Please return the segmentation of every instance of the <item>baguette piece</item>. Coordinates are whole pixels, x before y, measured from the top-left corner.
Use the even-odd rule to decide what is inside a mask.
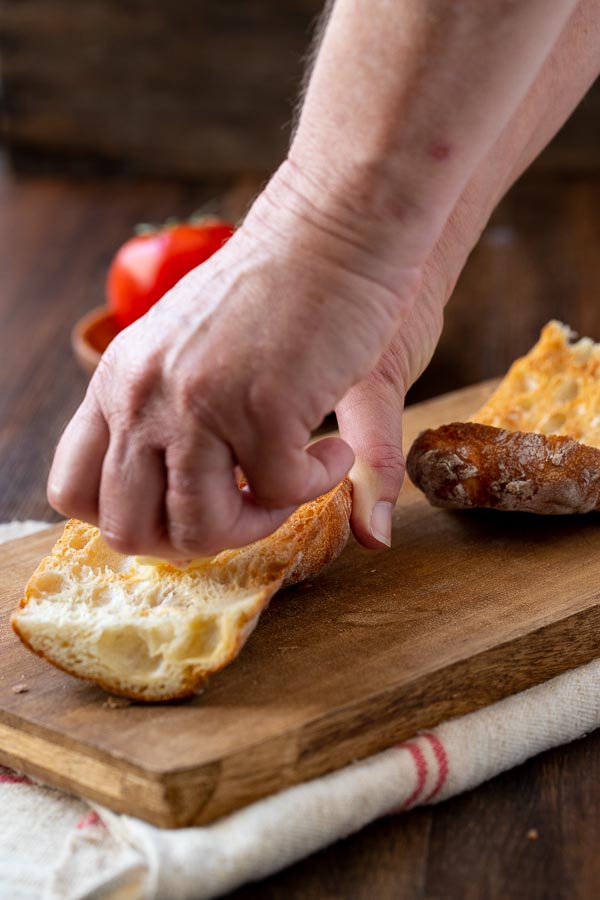
[[[542,514],[585,513],[600,507],[600,346],[586,337],[572,344],[574,335],[567,326],[553,320],[543,328],[539,341],[526,356],[515,362],[490,399],[467,423],[454,423],[423,432],[414,442],[407,459],[407,469],[412,482],[422,490],[433,505],[459,509],[481,506],[509,511],[524,511]]]
[[[71,519],[49,556],[42,561],[26,585],[25,594],[11,620],[13,629],[28,648],[69,674],[92,681],[117,694],[144,701],[168,700],[192,695],[211,673],[228,664],[239,652],[256,625],[260,615],[279,588],[313,576],[343,550],[348,538],[352,486],[347,478],[335,490],[299,508],[273,535],[239,550],[226,550],[214,557],[193,561],[184,570],[166,562],[151,563],[143,558],[122,555],[108,547],[96,527]]]

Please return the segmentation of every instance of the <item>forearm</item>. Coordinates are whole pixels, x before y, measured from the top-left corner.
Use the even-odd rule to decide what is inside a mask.
[[[486,155],[528,90],[576,3],[572,0],[513,2],[469,0],[459,4],[448,0],[336,0],[309,85],[298,128],[281,178],[301,181],[303,200],[314,206],[316,216],[327,203],[339,207],[339,219],[360,216],[367,221],[381,251],[381,242],[388,240],[399,265],[413,265],[427,254],[482,158]]]
[[[500,199],[558,131],[600,72],[600,0],[585,0],[579,3],[567,22],[529,90],[476,170],[459,199],[430,258],[429,264],[444,273],[445,284],[443,301],[448,299],[469,253],[477,241],[490,216]]]

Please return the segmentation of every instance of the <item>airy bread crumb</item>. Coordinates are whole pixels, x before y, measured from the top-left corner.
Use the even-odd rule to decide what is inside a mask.
[[[183,569],[165,562],[156,564],[114,552],[104,541],[98,529],[77,520],[70,520],[50,555],[43,560],[27,584],[25,594],[11,620],[15,632],[28,647],[54,665],[78,677],[89,679],[118,694],[146,702],[192,695],[208,676],[235,658],[256,625],[260,614],[280,587],[313,576],[340,553],[348,540],[352,485],[346,478],[335,490],[301,507],[271,536],[242,549],[225,551],[210,559]]]
[[[553,320],[544,327],[538,341],[527,355],[515,361],[497,389],[486,403],[470,420],[505,430],[568,436],[591,447],[600,448],[600,345],[585,337],[573,343],[576,336],[568,326]]]

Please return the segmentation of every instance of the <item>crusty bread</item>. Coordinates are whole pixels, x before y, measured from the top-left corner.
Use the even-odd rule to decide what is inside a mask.
[[[586,446],[568,437],[511,431],[474,423],[455,423],[422,433],[409,453],[408,467],[411,480],[424,491],[433,505],[449,508],[487,507],[507,511],[524,511],[547,514],[584,513],[600,507],[600,450]]]
[[[539,340],[527,355],[515,361],[497,389],[483,407],[471,417],[470,421],[508,430],[568,436],[591,447],[600,448],[600,345],[585,337],[571,344],[574,334],[569,327],[552,320],[543,328]]]
[[[253,630],[263,609],[280,587],[311,577],[340,553],[348,540],[351,499],[351,484],[347,478],[335,490],[301,507],[271,536],[239,550],[227,550],[214,557],[191,562],[184,570],[165,562],[154,564],[142,558],[121,555],[107,546],[97,528],[71,519],[49,556],[43,560],[27,584],[25,594],[11,621],[15,632],[29,648],[59,668],[79,677],[91,680],[115,693],[147,702],[190,696],[210,674],[226,665],[236,656]]]
[[[487,507],[510,511],[525,511],[543,514],[583,513],[600,507],[600,346],[587,338],[571,343],[574,336],[567,326],[551,320],[543,329],[539,341],[526,356],[516,361],[488,402],[466,423],[455,423],[422,433],[413,444],[407,459],[407,470],[412,481],[422,490],[433,505],[455,508]]]

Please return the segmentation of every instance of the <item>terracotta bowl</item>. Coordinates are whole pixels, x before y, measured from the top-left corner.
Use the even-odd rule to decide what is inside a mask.
[[[118,328],[111,312],[105,307],[99,307],[84,315],[75,325],[71,334],[71,342],[74,353],[81,367],[89,374],[93,373],[103,352],[118,332]]]

